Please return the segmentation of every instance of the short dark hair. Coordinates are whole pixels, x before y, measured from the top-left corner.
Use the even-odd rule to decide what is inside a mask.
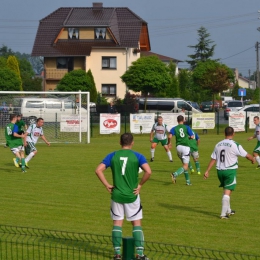
[[[37,118],[36,122],[39,122],[40,120],[44,120],[44,119],[40,117],[41,118]]]
[[[177,122],[180,123],[180,122],[184,122],[184,117],[181,115],[180,114],[177,118]]]
[[[11,122],[16,116],[17,118],[17,115],[15,114],[11,114],[9,118]]]
[[[228,127],[225,128],[225,136],[232,136],[234,134],[234,130],[233,127],[228,126]]]
[[[254,120],[256,117],[259,121],[259,116],[254,116]]]
[[[120,139],[120,143],[122,146],[126,146],[131,145],[131,144],[133,141],[133,135],[130,133],[125,133],[121,135]]]

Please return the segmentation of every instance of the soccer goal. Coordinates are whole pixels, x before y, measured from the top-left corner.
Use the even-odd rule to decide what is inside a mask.
[[[36,123],[37,118],[44,118],[44,124],[43,128],[44,134],[48,140],[53,143],[90,143],[90,110],[96,109],[90,105],[90,96],[89,92],[59,92],[53,91],[43,92],[21,91],[0,91],[0,143],[5,144],[5,136],[4,132],[5,126],[9,121],[10,114],[22,114],[22,119],[26,124],[25,128],[31,124]],[[38,142],[42,142],[40,138]]]

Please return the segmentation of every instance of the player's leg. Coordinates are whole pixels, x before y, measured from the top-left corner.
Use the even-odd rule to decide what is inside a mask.
[[[219,170],[217,171],[219,180],[220,180],[220,187],[223,187],[224,190],[222,198],[222,208],[220,218],[223,219],[228,219],[230,214],[231,215],[235,213],[233,212],[235,211],[231,210],[230,203],[230,196],[233,190],[235,189],[236,185],[236,169],[233,169],[229,170],[221,171]]]
[[[192,174],[193,172],[194,174],[194,170],[193,167],[191,163],[191,162],[190,160],[188,166]],[[192,158],[193,156],[192,154],[194,153],[191,153]],[[194,159],[195,158],[193,158],[193,159]]]
[[[158,143],[159,142],[157,138],[154,138],[152,142],[150,153],[151,153],[151,157],[150,161],[153,162],[154,161],[155,149]]]
[[[168,141],[166,138],[165,140],[161,140],[161,143],[164,148],[166,152],[170,162],[173,162],[172,157],[171,151],[170,150],[168,146]]]
[[[24,151],[24,146],[21,146],[20,149],[21,165],[22,172],[26,172],[25,168],[25,164]]]
[[[194,151],[192,154],[195,164],[196,170],[199,175],[201,174],[200,169],[199,156],[199,152],[198,151]]]
[[[176,178],[183,173],[183,172],[188,170],[188,166],[190,157],[190,147],[179,145],[175,148],[177,149],[177,154],[178,156],[181,160],[183,164],[182,167],[178,168],[175,172],[171,174],[173,184],[174,183],[176,183]]]
[[[260,156],[259,158],[260,150],[260,141],[257,141],[257,144],[253,151],[253,155],[255,158],[258,164],[257,169],[260,169]]]
[[[142,228],[141,224],[141,220],[143,217],[141,201],[140,202],[140,197],[138,194],[136,201],[132,203],[125,204],[125,212],[127,221],[131,221],[131,222],[133,226],[132,233],[135,243],[136,253],[137,254],[136,259],[147,259],[145,255],[144,254],[144,237]]]
[[[124,216],[124,205],[119,203],[117,203],[111,200],[111,203],[110,214],[113,221],[112,236],[112,242],[114,249],[114,255],[115,253],[114,259],[121,259],[121,254],[122,234],[122,228]]]
[[[25,163],[26,167],[28,167],[29,169],[28,162],[36,155],[37,151],[37,150],[34,144],[35,143],[30,142],[27,142],[27,146],[25,148],[25,152],[27,156],[25,159]]]
[[[18,147],[14,148],[11,148],[11,152],[15,155],[15,159],[14,157],[13,160],[15,167],[19,168],[19,163],[21,158],[20,156],[20,152]]]

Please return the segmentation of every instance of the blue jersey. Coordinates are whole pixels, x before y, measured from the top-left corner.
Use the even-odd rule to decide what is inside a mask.
[[[135,201],[137,197],[133,192],[138,186],[138,171],[141,166],[147,162],[146,158],[141,154],[137,152],[133,151],[129,149],[122,149],[109,154],[103,159],[102,163],[105,164],[106,168],[111,167],[113,179],[113,184],[114,188],[111,196],[112,200],[119,203],[131,203]]]

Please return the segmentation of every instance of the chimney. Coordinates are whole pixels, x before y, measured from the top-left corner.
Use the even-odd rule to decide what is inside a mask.
[[[93,2],[93,9],[96,10],[102,10],[103,8],[103,3],[101,2]]]

